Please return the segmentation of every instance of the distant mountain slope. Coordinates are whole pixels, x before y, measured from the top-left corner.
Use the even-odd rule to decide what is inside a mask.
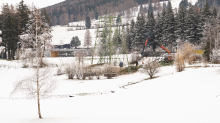
[[[66,25],[70,22],[78,21],[83,20],[85,19],[86,15],[90,16],[90,18],[94,18],[98,19],[98,16],[105,14],[106,12],[110,13],[119,12],[123,12],[138,5],[139,4],[144,4],[149,2],[151,1],[152,2],[169,1],[167,0],[66,0],[66,1],[47,7],[46,8],[51,18],[53,25]]]
[[[220,0],[198,0],[198,2],[196,4],[200,7],[202,7],[206,2],[211,6],[220,6]]]

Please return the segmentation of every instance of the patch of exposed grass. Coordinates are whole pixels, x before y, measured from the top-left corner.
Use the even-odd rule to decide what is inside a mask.
[[[171,62],[163,60],[158,62],[160,63],[159,64],[162,66],[172,66],[174,64],[174,60],[170,61]]]
[[[99,63],[101,64],[95,64],[88,66],[92,68],[95,67],[104,65],[104,63]]]
[[[142,68],[142,66],[137,66],[139,67],[135,66],[130,66],[125,68],[121,70],[120,70],[118,74],[121,75],[127,74],[134,73],[138,71],[138,69]]]

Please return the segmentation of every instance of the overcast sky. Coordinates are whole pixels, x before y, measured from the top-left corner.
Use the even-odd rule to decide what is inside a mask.
[[[64,1],[66,0],[24,0],[24,3],[28,5],[32,5],[30,4],[34,3],[34,5],[40,8],[47,7],[45,6],[53,5],[60,2]],[[2,7],[3,2],[4,3],[13,4],[13,5],[17,4],[22,0],[0,0],[0,6]]]

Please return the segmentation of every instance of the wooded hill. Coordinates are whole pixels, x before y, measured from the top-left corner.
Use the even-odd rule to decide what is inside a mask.
[[[199,1],[195,4],[199,6],[199,7],[203,7],[206,3],[206,1],[209,5],[213,7],[214,6],[220,6],[220,0],[197,0]]]
[[[97,17],[106,13],[111,13],[120,12],[125,13],[123,12],[138,5],[149,3],[154,3],[162,1],[169,1],[167,0],[65,0],[65,1],[45,8],[47,10],[50,17],[53,25],[66,25],[69,23],[67,22],[72,22],[76,21],[85,20],[86,16],[88,16],[92,19],[96,18],[97,19],[99,18]]]

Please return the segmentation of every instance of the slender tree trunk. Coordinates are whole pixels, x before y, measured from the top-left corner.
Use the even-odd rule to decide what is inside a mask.
[[[40,94],[39,79],[39,58],[38,53],[39,49],[38,45],[37,32],[37,27],[38,15],[36,15],[36,45],[37,43],[36,48],[36,53],[37,67],[37,96],[38,108],[38,112],[39,118],[42,118],[40,108]],[[41,58],[41,55],[40,56]]]
[[[41,114],[40,105],[40,97],[39,90],[40,92],[39,85],[39,79],[38,81],[39,77],[39,69],[37,65],[37,98],[38,108],[38,112],[39,118],[42,118]]]

